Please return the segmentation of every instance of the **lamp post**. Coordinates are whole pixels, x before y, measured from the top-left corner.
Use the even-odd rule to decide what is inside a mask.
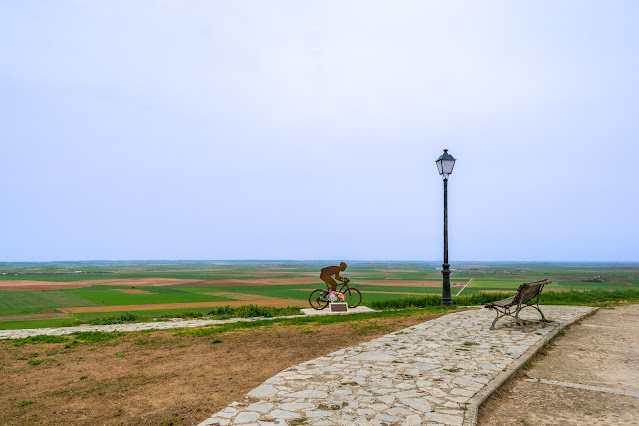
[[[451,305],[453,304],[451,296],[450,283],[450,272],[448,260],[448,222],[447,199],[447,189],[448,177],[452,172],[456,159],[449,154],[447,149],[444,149],[444,153],[436,161],[439,173],[443,177],[444,191],[444,262],[442,266],[443,284],[441,305]]]

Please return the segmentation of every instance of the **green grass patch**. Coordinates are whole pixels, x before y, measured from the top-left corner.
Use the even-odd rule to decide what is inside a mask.
[[[71,296],[88,301],[95,305],[113,306],[118,305],[154,304],[171,303],[209,302],[220,301],[227,301],[234,300],[226,297],[214,296],[186,291],[177,286],[146,286],[142,288],[146,293],[144,294],[136,294],[126,293],[118,290],[130,289],[132,287],[96,285],[88,287],[73,289],[66,289],[61,291]]]
[[[22,308],[20,309],[10,309],[8,310],[4,309],[0,311],[0,316],[23,315],[28,315],[50,313],[59,313],[60,311],[54,308],[36,308],[32,309],[26,308]],[[0,298],[2,298],[5,293],[0,293]]]
[[[114,339],[125,334],[126,333],[120,332],[106,332],[93,331],[89,332],[79,332],[73,333],[74,337],[75,337],[74,342],[81,343],[96,343],[109,341]]]
[[[253,305],[245,305],[237,307],[233,307],[226,305],[228,306],[216,307],[206,313],[207,316],[216,319],[241,318],[252,318],[257,317],[270,318],[278,316],[300,315],[301,313],[300,308],[291,306],[282,308],[264,307]]]
[[[88,321],[89,324],[96,325],[121,324],[137,322],[144,322],[145,317],[130,312],[126,312],[118,315],[112,315],[101,317],[95,318]]]
[[[69,340],[69,338],[65,336],[41,335],[31,336],[24,338],[20,338],[12,339],[12,344],[15,346],[23,346],[27,344],[55,343],[60,343],[65,342]]]
[[[547,292],[542,293],[541,300],[541,304],[572,305],[585,305],[600,306],[620,303],[621,302],[634,302],[639,301],[639,289],[635,288],[622,289],[609,291],[605,290],[578,291],[562,292]]]
[[[378,318],[389,318],[404,317],[429,313],[443,313],[458,307],[434,306],[427,306],[429,307],[389,311],[361,313],[345,315],[309,316],[302,317],[267,320],[267,319],[248,322],[240,322],[194,328],[177,331],[174,335],[196,337],[209,336],[215,334],[231,331],[237,331],[259,327],[268,327],[276,325],[280,326],[313,325],[323,325],[336,323],[355,322]]]
[[[71,318],[65,319],[32,320],[8,321],[4,321],[0,322],[0,330],[47,328],[68,327],[80,325],[84,322]]]
[[[3,311],[7,311],[12,312],[19,309],[27,309],[31,310],[40,309],[51,309],[63,307],[95,306],[97,304],[72,294],[65,293],[66,290],[27,291],[12,291],[0,290],[0,315],[4,315]]]
[[[441,295],[427,295],[425,296],[412,296],[383,300],[379,300],[366,303],[367,306],[374,309],[395,309],[418,308],[441,306]],[[453,297],[453,304],[459,306],[470,306],[481,305],[490,302],[503,299],[512,295],[511,293],[480,293],[465,295],[461,295],[457,297]]]
[[[220,319],[262,317],[269,318],[277,316],[301,315],[300,308],[291,306],[282,308],[262,307],[254,305],[245,305],[236,307],[226,306],[211,308],[199,308],[188,310],[181,309],[150,311],[125,312],[115,312],[108,315],[101,315],[97,313],[84,313],[74,314],[74,318],[63,319],[41,320],[8,321],[0,322],[0,329],[46,328],[78,326],[84,324],[98,325],[111,324],[119,324],[156,321],[174,318],[195,319],[195,318]]]
[[[33,365],[38,365],[44,363],[51,363],[58,362],[56,359],[52,358],[45,358],[43,359],[31,359],[27,361],[28,364]]]
[[[19,407],[24,407],[35,403],[35,401],[31,400],[22,400],[24,401],[20,401],[17,405]]]

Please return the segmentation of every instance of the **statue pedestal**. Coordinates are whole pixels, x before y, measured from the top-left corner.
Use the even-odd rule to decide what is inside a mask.
[[[334,303],[330,303],[330,312],[348,312],[348,304],[345,302],[332,302]]]

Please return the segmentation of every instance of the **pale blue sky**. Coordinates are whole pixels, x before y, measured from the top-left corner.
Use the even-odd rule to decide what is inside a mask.
[[[639,261],[638,195],[639,113],[639,3],[635,1],[187,1],[0,1],[0,236],[0,261],[119,259],[316,259],[439,260],[442,256],[442,185],[434,162],[444,147],[459,159],[449,183],[450,260]]]

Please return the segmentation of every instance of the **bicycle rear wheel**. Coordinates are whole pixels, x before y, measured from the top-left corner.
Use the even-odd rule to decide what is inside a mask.
[[[309,297],[309,303],[312,308],[316,310],[321,310],[327,307],[329,303],[325,298],[327,292],[321,289],[317,289],[312,292]]]
[[[358,307],[362,300],[362,297],[360,291],[354,288],[349,288],[343,293],[345,297],[345,302],[347,302],[349,308],[353,308]]]

